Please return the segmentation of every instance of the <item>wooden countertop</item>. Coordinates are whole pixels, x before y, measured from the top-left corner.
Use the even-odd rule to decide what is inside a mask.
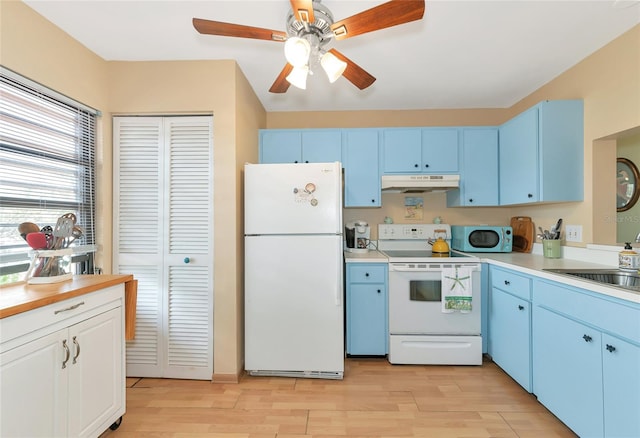
[[[104,288],[124,283],[134,284],[133,275],[76,275],[71,280],[50,284],[29,284],[23,282],[7,285],[0,287],[0,318],[4,318],[64,300],[86,294]]]

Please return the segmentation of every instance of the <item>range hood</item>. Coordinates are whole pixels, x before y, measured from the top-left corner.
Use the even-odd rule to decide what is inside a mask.
[[[459,187],[460,176],[449,174],[439,175],[415,174],[398,174],[394,175],[382,175],[381,185],[383,193],[411,193],[434,192],[442,192]]]

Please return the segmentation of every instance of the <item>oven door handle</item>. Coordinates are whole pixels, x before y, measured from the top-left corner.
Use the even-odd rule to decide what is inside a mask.
[[[403,272],[404,272],[426,271],[422,268],[406,267],[402,266],[390,266],[390,271]]]

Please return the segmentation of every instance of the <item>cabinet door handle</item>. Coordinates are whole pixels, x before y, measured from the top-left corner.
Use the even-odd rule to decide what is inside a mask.
[[[375,199],[372,199],[371,202],[374,203],[376,202]]]
[[[65,358],[63,362],[62,363],[62,369],[66,369],[66,365],[70,357],[70,351],[68,347],[66,339],[62,341],[63,350],[64,348],[65,352]]]
[[[583,338],[585,342],[590,342],[592,341],[592,337],[588,335],[584,334],[582,338]]]
[[[414,167],[417,168],[420,166],[418,164],[414,164]]]
[[[76,353],[74,357],[73,358],[72,363],[75,364],[77,363],[77,360],[80,354],[80,346],[76,338],[76,336],[75,335],[72,339],[72,341],[75,347]]]
[[[526,196],[529,198],[533,198],[533,194],[530,193]]]
[[[615,351],[616,349],[615,347],[609,344],[606,344],[606,350],[610,352],[611,353]]]
[[[56,314],[57,314],[68,311],[73,310],[79,307],[80,306],[86,304],[83,302],[81,302],[63,309],[57,310],[53,313]]]
[[[369,273],[365,273],[365,277],[369,277]]]
[[[522,311],[523,309],[524,311],[524,306],[520,305],[518,305],[518,309]]]
[[[473,199],[471,197],[469,200],[469,203],[473,203]]]
[[[379,289],[377,289],[377,293],[380,294],[381,292],[381,290]]]
[[[506,280],[504,282],[505,285],[510,285],[510,281]]]

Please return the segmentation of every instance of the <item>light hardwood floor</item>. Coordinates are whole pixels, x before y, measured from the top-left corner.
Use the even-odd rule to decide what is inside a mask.
[[[571,431],[492,362],[487,361],[481,366],[440,366],[390,365],[385,358],[347,358],[345,366],[345,377],[343,381],[244,376],[238,384],[218,384],[205,381],[162,379],[127,379],[127,412],[119,429],[105,432],[101,438],[158,437],[271,438],[388,437],[432,437],[436,438],[525,437],[577,437]]]

